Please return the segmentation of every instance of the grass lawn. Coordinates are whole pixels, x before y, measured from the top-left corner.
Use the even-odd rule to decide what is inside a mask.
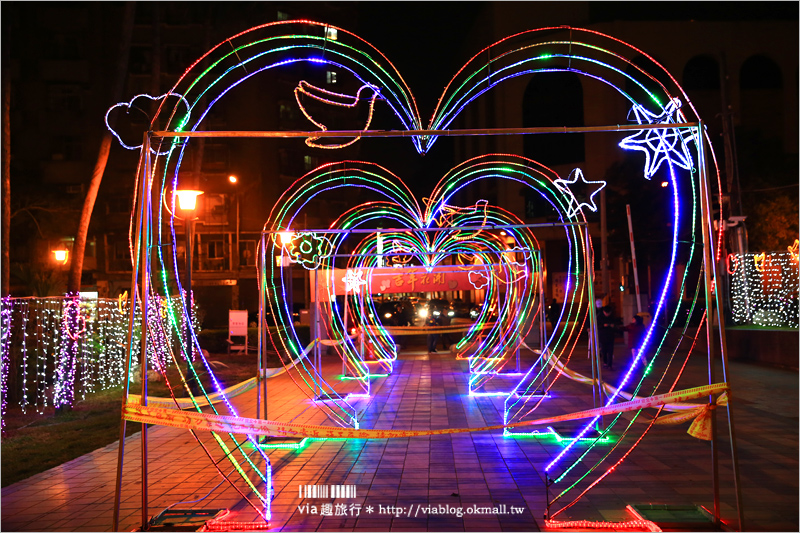
[[[5,419],[6,432],[0,441],[0,485],[4,487],[119,440],[121,414],[122,386],[89,395],[83,400],[78,400],[71,411],[56,413],[51,406],[42,415],[38,414],[35,409],[29,408],[27,414],[23,414],[19,406],[9,406]],[[215,376],[225,387],[234,385],[256,375],[256,355],[212,355],[209,360],[220,362],[214,365]],[[148,396],[169,397],[168,389],[163,381],[148,380]],[[168,378],[174,387],[181,382],[176,368],[169,368]],[[140,431],[141,424],[128,422],[126,436]],[[131,384],[131,393],[138,394],[141,390],[140,384]],[[188,396],[182,387],[176,391],[176,397]],[[208,386],[208,375],[201,375],[202,384]],[[276,359],[269,361],[268,366],[280,366]]]

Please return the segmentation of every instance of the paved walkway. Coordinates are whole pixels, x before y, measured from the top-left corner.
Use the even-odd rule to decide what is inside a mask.
[[[561,446],[549,440],[504,437],[486,432],[407,439],[311,441],[300,450],[273,450],[269,453],[274,472],[273,530],[292,531],[534,531],[542,528],[546,496],[541,472]],[[747,530],[798,531],[798,373],[734,363],[730,369]],[[626,504],[712,505],[710,444],[687,436],[685,426],[656,426],[617,470],[557,519],[629,520]],[[480,427],[501,422],[502,398],[466,396],[465,362],[446,354],[429,354],[404,352],[394,374],[373,381],[373,398],[363,401],[362,427],[416,429],[444,427]],[[2,531],[110,531],[118,447],[115,443],[1,490]],[[255,513],[228,484],[219,484],[220,478],[189,432],[156,426],[149,431],[149,515],[157,514],[169,505],[210,495],[199,502],[175,507],[204,509],[229,508],[236,512],[232,520],[253,521]],[[324,424],[325,416],[309,404],[286,376],[269,380],[269,418]],[[141,524],[140,437],[127,437],[121,530],[132,530]],[[545,400],[537,414],[552,415],[593,407],[587,386],[560,379],[553,397]],[[721,510],[723,520],[736,520],[725,410],[719,410]],[[357,498],[320,500],[299,497],[301,484],[355,484]],[[702,353],[690,363],[678,389],[708,382]],[[323,516],[307,513],[302,505],[347,502],[346,516]],[[428,506],[445,511],[460,508],[497,506],[501,514],[434,514]],[[243,416],[255,415],[253,391],[235,400]],[[599,447],[585,458],[583,471],[612,449],[613,444]],[[574,490],[552,507],[554,511],[573,498]],[[342,371],[332,360],[325,369],[332,375]],[[574,369],[588,373],[588,364],[572,363]],[[636,424],[633,431],[640,435],[642,425]],[[605,374],[613,384],[616,373]]]

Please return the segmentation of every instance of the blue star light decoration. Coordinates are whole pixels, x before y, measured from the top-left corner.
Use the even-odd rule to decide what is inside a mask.
[[[678,128],[670,129],[654,129],[640,130],[635,134],[625,138],[619,144],[620,148],[642,151],[646,155],[644,177],[649,180],[656,172],[663,162],[667,161],[679,167],[689,170],[693,169],[693,161],[687,145],[688,138],[696,142],[694,130],[682,130]],[[682,104],[679,98],[672,98],[661,114],[655,115],[638,104],[634,104],[632,111],[638,124],[671,124],[685,122],[685,118],[679,109]]]
[[[567,217],[574,217],[578,212],[582,212],[582,207],[585,206],[593,212],[597,212],[597,206],[594,201],[594,196],[602,190],[606,185],[606,181],[587,181],[582,173],[581,169],[577,168],[570,173],[570,180],[558,179],[554,181],[555,186],[568,197],[567,212]],[[596,185],[593,191],[589,193],[588,202],[579,201],[572,190],[573,186],[579,181],[587,186]]]

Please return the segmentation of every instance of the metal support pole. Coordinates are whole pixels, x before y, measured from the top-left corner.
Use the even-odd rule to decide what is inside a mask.
[[[497,128],[446,130],[368,130],[280,131],[157,131],[152,134],[156,137],[167,138],[179,137],[234,138],[328,138],[399,137],[438,136],[442,137],[484,135],[510,135],[556,133],[616,132],[625,131],[634,131],[690,127],[697,126],[693,121],[688,123],[611,125],[605,126],[583,126],[573,127],[555,126],[516,128]]]
[[[349,309],[348,296],[345,290],[344,299],[344,312],[343,321],[345,340],[349,334],[348,324],[349,316]],[[342,364],[342,372],[343,376],[348,376],[347,368],[345,358],[346,351],[343,351]]]
[[[543,313],[542,318],[543,318],[542,339],[540,344],[541,348],[541,355],[543,358],[543,364],[545,367],[545,381],[547,388],[551,385],[549,363],[551,355],[547,349],[548,343],[545,339],[547,335],[546,318]],[[542,250],[541,249],[537,251],[537,255],[539,267],[539,280],[540,300],[542,303],[542,311],[544,314],[546,310],[545,299],[545,283],[546,269],[543,262]],[[556,328],[556,323],[552,324],[554,335]]]
[[[140,402],[143,407],[147,406],[147,348],[149,293],[149,286],[151,231],[150,180],[153,173],[150,149],[150,139],[146,133],[143,145],[143,150],[145,154],[144,175],[141,201],[142,209],[142,242],[140,250],[142,256],[141,263],[141,278],[140,287],[142,316],[141,323],[141,391]],[[149,518],[148,483],[148,431],[147,424],[142,423],[141,432],[141,440],[142,452],[141,457],[142,479],[142,530],[147,530]],[[135,298],[135,293],[131,296]]]
[[[314,329],[314,336],[315,340],[314,345],[314,356],[315,362],[314,366],[317,376],[314,387],[315,397],[319,397],[321,394],[321,386],[318,393],[317,389],[320,373],[321,358],[320,341],[320,316],[319,293],[319,270],[314,270],[315,286],[315,306]]]
[[[263,419],[267,420],[266,407],[266,391],[262,394],[261,388],[263,379],[264,383],[263,386],[266,387],[266,374],[265,353],[266,347],[264,334],[266,328],[264,327],[266,299],[265,294],[266,287],[265,236],[262,232],[257,260],[257,278],[260,282],[258,287],[259,301],[258,324],[257,387],[257,418],[261,418],[262,408],[262,397],[264,405],[264,414]]]
[[[642,313],[642,307],[640,295],[640,290],[637,263],[633,233],[631,213],[629,204],[626,204],[626,210],[628,223],[630,244],[632,257],[632,266],[635,284],[636,300],[638,313]]]
[[[584,228],[585,239],[587,280],[587,288],[589,304],[589,318],[590,322],[589,341],[589,351],[592,362],[592,377],[595,382],[593,386],[593,397],[595,397],[595,408],[603,404],[603,390],[601,372],[599,360],[599,351],[597,331],[597,320],[595,303],[594,284],[594,279],[595,275],[592,249],[590,245],[591,241],[588,224]],[[599,420],[599,427],[603,426],[602,416]],[[597,396],[594,395],[595,385],[597,389]]]
[[[714,320],[714,309],[712,299],[712,287],[715,281],[713,277],[713,244],[709,225],[705,222],[711,219],[706,186],[706,177],[704,169],[704,144],[702,134],[702,121],[697,131],[699,146],[700,183],[703,250],[704,254],[703,259],[705,303],[706,311],[706,331],[708,370],[708,384],[715,384],[714,337],[712,332]],[[715,523],[720,523],[719,504],[718,450],[716,424],[715,398],[711,394],[708,401],[711,408],[711,450],[713,505],[713,516]]]
[[[711,330],[713,326],[713,309],[710,303],[710,286],[708,282],[709,274],[714,278],[714,303],[716,307],[720,339],[720,352],[722,367],[723,381],[728,384],[727,365],[727,347],[723,309],[719,288],[716,283],[717,278],[716,265],[713,255],[714,248],[713,229],[713,222],[710,215],[710,194],[706,167],[703,131],[703,124],[701,121],[697,128],[699,160],[699,170],[701,201],[701,212],[703,216],[704,262],[706,278],[707,341],[709,345],[709,381],[714,379],[714,367]],[[737,515],[739,522],[739,531],[745,531],[744,515],[734,423],[733,419],[731,391],[729,389],[728,396],[727,411],[732,464],[737,507]],[[715,520],[719,521],[718,508],[719,495],[718,490],[718,464],[712,464],[712,469],[714,488]],[[711,416],[712,426],[712,461],[716,461],[716,421],[715,410],[712,409]],[[713,397],[709,401],[712,406],[714,401]]]
[[[546,314],[545,295],[543,281],[541,274],[541,267],[540,269],[538,279],[540,310],[539,314],[540,318],[540,330],[539,334],[540,338],[540,350],[541,354],[544,354],[546,343]],[[541,251],[537,250],[536,252],[537,262],[541,266]]]
[[[198,394],[199,390],[196,381],[192,362],[194,353],[192,313],[193,304],[192,281],[193,247],[194,225],[194,213],[187,211],[185,217],[186,275],[185,281],[186,299],[186,307],[187,311],[185,336],[187,361],[186,364],[187,384],[192,394]]]
[[[550,498],[550,494],[549,490],[550,482],[549,474],[545,473],[545,480],[546,506],[544,515],[544,519],[547,520],[550,518],[550,504],[551,506]]]
[[[129,303],[129,333],[126,353],[125,372],[123,382],[123,389],[122,406],[126,405],[128,400],[131,366],[131,360],[133,349],[133,338],[135,326],[137,283],[137,277],[141,264],[142,230],[144,206],[143,201],[146,189],[147,178],[146,172],[140,176],[141,182],[139,194],[134,243],[136,249],[134,259],[135,264],[132,272],[131,285],[131,295]],[[126,420],[123,416],[121,419],[120,436],[118,448],[118,461],[116,478],[114,507],[112,525],[112,531],[119,531],[119,516],[124,458],[124,446],[126,430]],[[148,142],[148,138],[145,133],[143,147],[141,153],[143,158],[146,152],[144,147]]]

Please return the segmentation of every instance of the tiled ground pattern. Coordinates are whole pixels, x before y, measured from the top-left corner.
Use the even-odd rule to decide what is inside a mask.
[[[528,438],[512,439],[484,432],[408,439],[313,441],[301,450],[271,450],[275,491],[271,529],[286,531],[539,531],[545,505],[544,466],[561,449],[558,445]],[[798,373],[732,362],[730,370],[747,530],[798,531]],[[712,505],[710,444],[687,436],[684,425],[654,428],[622,466],[557,519],[626,520],[625,504]],[[360,401],[362,427],[413,429],[483,426],[500,423],[502,399],[468,397],[464,361],[455,361],[451,355],[406,351],[393,374],[373,381],[373,398]],[[117,457],[116,443],[3,489],[1,531],[110,531]],[[177,502],[201,498],[221,480],[190,433],[161,426],[149,429],[149,511],[152,515]],[[358,498],[338,501],[362,505],[360,516],[323,516],[300,513],[299,504],[333,502],[299,498],[298,487],[303,484],[356,484]],[[326,419],[285,376],[269,380],[269,414],[271,419],[324,424]],[[121,510],[121,530],[132,530],[141,524],[141,439],[136,435],[126,438],[125,471]],[[552,397],[544,401],[537,415],[554,415],[592,407],[592,398],[585,386],[560,379]],[[735,504],[725,410],[719,410],[721,511],[724,520],[736,519]],[[523,514],[465,516],[422,514],[406,516],[405,508],[414,504],[456,506],[504,504],[524,508]],[[199,503],[180,505],[176,508],[229,508],[237,511],[236,520],[253,521],[256,512],[225,482]],[[699,357],[690,362],[679,388],[701,385],[707,380],[704,362]],[[234,401],[243,416],[255,416],[254,391]],[[403,506],[403,516],[363,512],[365,506]],[[331,358],[324,369],[331,379],[342,370]],[[571,368],[588,373],[588,364],[573,361]],[[215,460],[222,454],[213,443],[208,447]],[[614,383],[619,371],[605,372],[604,377]],[[342,392],[355,387],[352,382],[340,382]],[[210,443],[209,435],[198,435],[204,443]],[[570,500],[565,496],[553,510]]]

